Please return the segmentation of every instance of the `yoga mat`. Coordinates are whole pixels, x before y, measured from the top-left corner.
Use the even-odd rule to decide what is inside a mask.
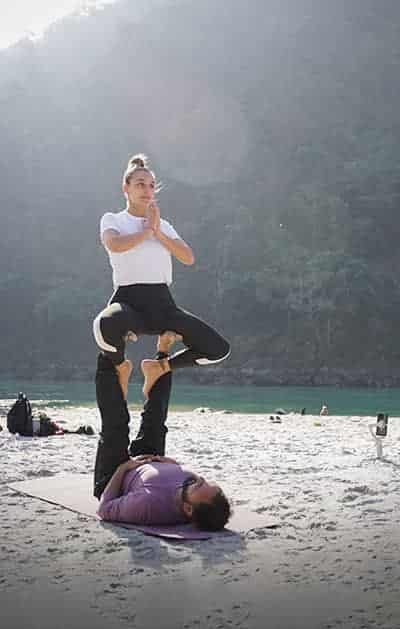
[[[99,519],[96,513],[99,502],[92,494],[93,486],[93,476],[88,474],[60,474],[50,477],[37,478],[32,480],[18,482],[8,485],[12,490],[65,508],[78,513]],[[107,523],[123,528],[138,530],[144,534],[177,540],[203,540],[226,535],[243,534],[257,528],[275,528],[279,525],[277,521],[273,521],[268,515],[255,513],[244,507],[236,507],[226,529],[218,532],[200,531],[191,524],[185,524],[170,526],[150,526],[129,524],[120,522]]]

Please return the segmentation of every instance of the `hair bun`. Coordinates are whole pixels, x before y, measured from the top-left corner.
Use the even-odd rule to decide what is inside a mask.
[[[147,159],[146,155],[142,154],[136,154],[130,158],[128,164],[128,168],[137,167],[142,168],[146,168],[147,166]]]

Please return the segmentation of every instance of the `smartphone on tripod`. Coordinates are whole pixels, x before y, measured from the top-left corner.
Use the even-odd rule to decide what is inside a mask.
[[[380,437],[384,437],[387,436],[388,424],[388,414],[382,413],[378,413],[377,417],[376,432],[376,436]]]

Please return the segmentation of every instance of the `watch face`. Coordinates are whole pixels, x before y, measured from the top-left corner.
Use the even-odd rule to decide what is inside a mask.
[[[386,436],[387,434],[388,422],[388,416],[387,414],[379,413],[377,417],[376,434],[378,436]]]

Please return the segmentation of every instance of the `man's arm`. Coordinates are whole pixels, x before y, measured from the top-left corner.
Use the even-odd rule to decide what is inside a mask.
[[[152,497],[145,489],[141,489],[134,492],[130,492],[126,495],[107,500],[104,493],[101,499],[97,513],[102,520],[114,522],[123,522],[133,524],[151,524]]]
[[[152,455],[142,455],[124,462],[119,465],[108,483],[101,497],[99,508],[97,512],[100,517],[104,520],[137,523],[142,521],[145,514],[143,512],[146,505],[143,500],[146,496],[142,496],[142,492],[132,492],[125,496],[121,496],[121,487],[123,479],[126,473],[143,465],[155,459]]]
[[[106,495],[107,500],[109,500],[121,495],[121,487],[122,481],[126,473],[131,470],[136,469],[142,465],[143,465],[154,460],[154,455],[141,455],[130,459],[129,459],[118,466],[110,480],[106,486],[102,496]]]

